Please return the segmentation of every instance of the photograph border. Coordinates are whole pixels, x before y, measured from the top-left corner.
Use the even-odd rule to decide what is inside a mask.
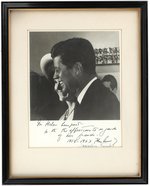
[[[116,183],[125,184],[133,183],[136,184],[148,184],[148,26],[147,3],[146,1],[122,2],[116,1],[118,2],[1,2],[2,28],[2,183],[5,184],[118,184]],[[141,177],[117,177],[101,178],[103,177],[95,178],[58,178],[25,178],[13,179],[9,177],[9,169],[10,171],[9,163],[10,157],[9,146],[10,148],[9,139],[10,134],[9,130],[10,126],[9,109],[10,108],[9,103],[9,84],[10,86],[9,77],[9,16],[9,10],[18,9],[47,9],[45,8],[56,9],[86,9],[109,8],[107,9],[116,8],[139,8],[141,11],[141,25],[140,23],[141,29],[141,65],[141,124]]]

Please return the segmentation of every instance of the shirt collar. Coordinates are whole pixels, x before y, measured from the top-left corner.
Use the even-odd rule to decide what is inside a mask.
[[[84,87],[80,93],[77,98],[79,104],[81,104],[82,101],[85,94],[90,86],[97,78],[98,77],[94,77],[90,82],[89,80],[89,83]]]

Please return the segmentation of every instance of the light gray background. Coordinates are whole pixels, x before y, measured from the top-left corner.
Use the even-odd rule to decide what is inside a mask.
[[[39,66],[40,60],[44,54],[49,53],[53,45],[58,42],[61,41],[71,38],[75,37],[79,37],[87,39],[91,42],[94,48],[116,47],[119,47],[119,32],[117,31],[107,31],[79,32],[71,32],[67,31],[69,32],[30,32],[30,66],[31,70],[38,72],[41,72]],[[114,70],[114,66],[110,66],[112,67],[109,67],[110,71],[118,71],[120,70],[116,67]],[[105,71],[105,67],[102,71],[103,72]]]
[[[58,42],[61,41],[71,38],[75,37],[79,37],[87,39],[91,42],[94,48],[98,48],[119,47],[119,31],[111,31],[107,30],[109,31],[73,31],[75,32],[67,31],[50,31],[48,32],[30,31],[29,35],[30,59],[30,70],[34,71],[38,73],[41,73],[40,66],[40,61],[43,56],[48,53],[50,53],[52,46]],[[120,65],[101,65],[103,66],[98,66],[96,67],[96,71],[100,78],[107,74],[112,74],[117,79],[118,85],[117,96],[120,101]]]

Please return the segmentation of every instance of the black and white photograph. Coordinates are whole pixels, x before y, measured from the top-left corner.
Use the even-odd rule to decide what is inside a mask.
[[[117,133],[116,122],[120,121],[120,57],[121,30],[110,31],[112,30],[107,30],[105,31],[44,31],[46,32],[32,31],[29,32],[30,66],[30,123],[35,123],[40,133],[44,126],[43,133],[47,136],[50,134],[58,134],[58,138],[54,137],[57,143],[61,141],[64,136],[66,143],[73,144],[85,142],[81,146],[110,146],[117,143],[118,139],[114,137]],[[107,137],[107,139],[96,138],[94,134]],[[113,137],[113,138],[107,136],[109,132]],[[89,139],[83,139],[86,135]],[[29,137],[33,139],[34,134]],[[67,130],[68,127],[72,129]]]
[[[27,2],[2,2],[2,9],[2,97],[3,105],[2,120],[2,134],[3,184],[108,184],[147,183],[147,152],[148,128],[147,107],[147,61],[148,57],[147,40],[147,2],[139,2]]]

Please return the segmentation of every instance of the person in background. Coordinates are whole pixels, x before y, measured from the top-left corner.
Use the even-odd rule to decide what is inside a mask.
[[[75,107],[75,99],[74,95],[69,94],[69,96],[67,100],[65,99],[66,97],[61,90],[61,82],[60,82],[57,80],[55,80],[54,83],[55,83],[54,88],[58,95],[60,101],[67,104],[68,108],[61,116],[60,114],[59,120],[72,120],[73,118],[73,111]],[[51,57],[51,54],[49,53],[45,55],[44,55],[42,59],[41,60],[40,64],[41,70],[44,76],[50,81],[51,78],[49,74],[50,74],[49,71],[54,70],[53,61]]]
[[[117,91],[117,81],[114,76],[110,75],[105,75],[102,80],[103,85],[116,95]]]
[[[60,87],[60,91],[63,96],[63,101],[68,101],[73,97],[75,105],[74,108],[71,112],[72,112],[72,120],[115,120],[120,119],[120,105],[115,95],[107,89],[97,77],[95,69],[96,68],[95,61],[95,55],[93,47],[89,41],[85,39],[81,38],[72,38],[55,44],[51,50],[51,55],[53,59],[54,64],[55,72],[53,77],[55,82],[59,82]]]
[[[42,73],[45,77],[51,84],[52,82],[54,86],[53,76],[54,74],[54,68],[53,61],[51,57],[51,55],[52,54],[48,53],[46,54],[41,58],[40,63],[40,68],[42,72]]]
[[[67,108],[65,104],[59,101],[58,95],[57,94],[54,90],[54,83],[53,76],[54,72],[53,63],[49,60],[48,56],[50,55],[45,55],[41,60],[40,64],[41,70],[43,74],[41,75],[35,72],[31,71],[30,74],[30,119],[33,120],[58,120],[60,116],[66,109]]]

